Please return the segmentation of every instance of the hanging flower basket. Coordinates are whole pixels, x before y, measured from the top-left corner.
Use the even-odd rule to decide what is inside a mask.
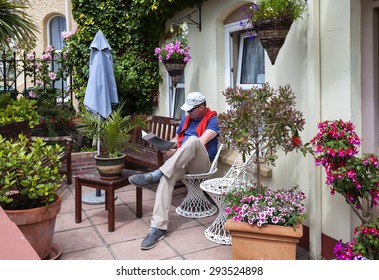
[[[186,64],[183,59],[167,59],[169,60],[164,60],[162,61],[170,76],[172,81],[173,86],[176,87],[184,71]]]
[[[272,65],[274,65],[279,52],[285,41],[285,40],[293,22],[290,18],[273,18],[275,19],[257,21],[254,25],[255,30],[259,38],[263,48],[265,49],[270,59]]]

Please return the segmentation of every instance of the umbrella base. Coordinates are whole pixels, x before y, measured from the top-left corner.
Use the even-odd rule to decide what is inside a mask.
[[[96,189],[96,192],[88,193],[83,195],[82,198],[82,203],[89,205],[98,205],[105,204],[105,192],[100,192],[100,197],[99,195],[98,197],[99,193]],[[115,196],[115,201],[117,198],[117,196]]]

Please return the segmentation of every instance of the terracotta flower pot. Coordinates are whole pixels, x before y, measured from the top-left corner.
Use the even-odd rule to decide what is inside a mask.
[[[303,234],[303,227],[301,223],[296,226],[296,230],[292,227],[288,227],[268,224],[260,227],[243,222],[238,222],[228,219],[224,226],[227,231],[228,229],[232,239],[232,259],[239,260],[296,260],[296,246]]]
[[[20,210],[4,210],[10,219],[12,221],[16,224],[29,242],[37,253],[41,259],[49,259],[51,251],[52,243],[55,227],[56,217],[60,211],[62,202],[62,196],[58,194],[58,199],[53,203],[48,206],[44,206],[36,208]]]

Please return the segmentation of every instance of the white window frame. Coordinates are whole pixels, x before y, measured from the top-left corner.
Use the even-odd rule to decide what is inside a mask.
[[[225,88],[232,87],[234,86],[233,72],[232,71],[233,67],[232,62],[233,51],[233,46],[232,33],[242,31],[243,29],[244,23],[246,23],[246,20],[242,21],[240,21],[227,24],[224,27],[224,34],[225,56],[225,70],[224,68],[225,76]],[[225,102],[225,109],[231,109],[229,105]],[[256,86],[260,87],[262,85],[260,84],[256,84]],[[266,61],[266,56],[265,59]]]
[[[241,79],[242,71],[242,59],[244,51],[245,44],[244,43],[245,39],[251,38],[250,37],[251,35],[247,32],[244,34],[240,34],[239,37],[239,44],[238,61],[237,65],[238,65],[237,73],[237,77],[236,86],[245,89],[250,89],[254,86],[257,87],[261,87],[261,86],[265,81],[265,74],[266,73],[262,74],[261,81],[257,83],[247,84],[249,83],[242,84],[240,83]]]
[[[166,98],[166,112],[169,117],[174,117],[175,106],[174,108],[177,96],[177,89],[185,89],[185,72],[183,72],[184,78],[184,83],[180,83],[180,81],[175,88],[174,86],[173,88],[171,78],[168,73],[166,70],[166,76],[167,94],[168,98]],[[177,109],[181,110],[180,108]],[[183,114],[184,113],[180,114],[183,115]]]

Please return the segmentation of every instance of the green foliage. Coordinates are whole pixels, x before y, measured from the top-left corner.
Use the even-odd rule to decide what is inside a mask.
[[[6,93],[0,96],[0,125],[8,124],[10,123],[22,121],[26,118],[29,122],[29,125],[32,129],[35,125],[39,124],[40,116],[37,111],[37,101],[29,99],[22,97],[15,100],[11,98],[9,93]]]
[[[355,233],[358,233],[358,237],[353,240],[352,244],[354,253],[357,254],[368,257],[372,260],[379,260],[379,217],[376,218],[366,223],[361,225],[355,229]]]
[[[61,164],[59,155],[63,148],[58,145],[47,145],[42,138],[35,138],[32,142],[20,133],[18,141],[11,141],[7,140],[0,135],[0,205],[5,209],[27,209],[47,205],[56,200],[56,191],[62,177],[59,173],[59,168]]]
[[[132,130],[143,125],[144,121],[140,116],[131,117],[130,115],[123,115],[124,103],[115,110],[113,110],[109,117],[105,119],[86,110],[80,115],[83,126],[80,128],[84,136],[89,137],[87,138],[97,140],[99,136],[101,147],[101,154],[112,157],[116,157],[121,156],[123,152],[128,145],[131,135]]]
[[[15,44],[27,44],[31,42],[34,42],[36,38],[34,33],[38,31],[38,30],[35,24],[28,14],[26,10],[29,4],[28,1],[20,1],[0,0],[0,45],[4,46],[8,46],[10,42],[10,38]]]
[[[248,20],[252,26],[258,21],[266,20],[275,18],[290,19],[292,22],[302,17],[302,15],[307,9],[307,4],[305,0],[256,0],[246,12]]]
[[[202,2],[203,0],[121,0],[112,1],[108,0],[96,0],[90,1],[72,0],[73,16],[78,25],[78,31],[69,40],[69,60],[68,64],[74,76],[74,91],[80,101],[83,100],[88,80],[90,51],[89,47],[97,31],[101,30],[104,34],[112,49],[112,55],[114,63],[114,71],[120,102],[125,102],[125,109],[128,114],[136,113],[151,113],[157,104],[159,92],[159,84],[162,80],[159,74],[158,60],[154,55],[154,50],[164,36],[166,21],[173,17],[174,13]]]

